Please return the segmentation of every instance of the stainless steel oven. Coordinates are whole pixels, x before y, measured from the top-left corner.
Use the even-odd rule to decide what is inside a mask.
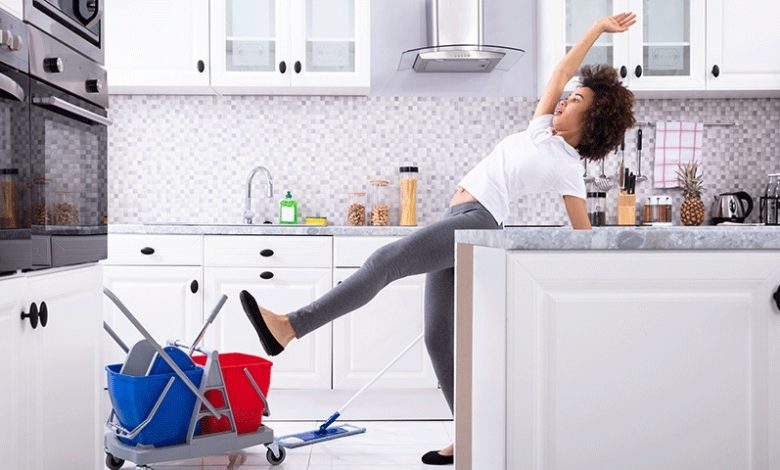
[[[36,28],[30,28],[30,160],[32,164],[31,195],[32,260],[33,268],[43,268],[91,262],[106,258],[107,252],[107,128],[111,122],[107,116],[108,95],[105,87],[106,73],[104,69]]]
[[[27,28],[21,21],[0,10],[0,75],[0,276],[31,268],[31,235],[30,192],[31,171],[30,152],[30,129],[29,116],[30,100],[28,71]]]
[[[24,0],[24,20],[68,45],[99,64],[104,64],[104,47],[103,18],[104,0]]]

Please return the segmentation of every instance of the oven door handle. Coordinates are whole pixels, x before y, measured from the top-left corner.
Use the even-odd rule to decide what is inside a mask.
[[[15,81],[9,77],[3,74],[0,74],[0,89],[5,94],[20,102],[24,101],[25,97],[25,93],[23,88]]]
[[[105,117],[53,96],[45,97],[33,96],[33,103],[42,106],[47,106],[75,115],[92,122],[100,125],[109,126],[113,123],[111,119]]]

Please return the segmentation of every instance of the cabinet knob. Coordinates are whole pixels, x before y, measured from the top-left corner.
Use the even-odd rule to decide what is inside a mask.
[[[194,294],[198,292],[199,288],[199,284],[197,280],[193,280],[191,283],[190,288],[192,293]]]
[[[261,278],[264,279],[268,280],[273,278],[274,276],[275,275],[271,272],[267,271],[266,272],[262,272],[260,275]]]
[[[85,82],[85,88],[88,93],[100,93],[102,90],[102,84],[100,80],[98,79],[90,79]]]
[[[280,73],[284,74],[286,72],[287,68],[286,63],[285,61],[281,61],[279,65],[279,69]]]
[[[339,281],[338,280],[337,285],[341,285],[343,281]]]
[[[622,78],[626,78],[628,73],[627,69],[628,68],[624,65],[620,67],[620,77]]]
[[[301,63],[300,61],[296,61],[294,65],[294,69],[296,74],[300,73],[302,69]]]
[[[642,76],[642,72],[643,70],[641,65],[637,65],[635,69],[635,76],[638,78]]]
[[[712,74],[716,79],[719,75],[720,73],[719,67],[718,65],[714,65],[712,68]]]
[[[203,73],[205,70],[205,64],[203,60],[198,60],[197,65],[197,69],[199,73]]]
[[[39,320],[39,313],[37,305],[33,302],[30,306],[29,313],[21,312],[21,320],[23,321],[27,318],[29,318],[30,324],[33,329],[37,328]]]
[[[153,248],[149,247],[145,247],[140,250],[142,254],[147,255],[151,255],[155,253],[155,251]]]
[[[777,290],[775,292],[773,296],[775,303],[779,311],[780,311],[780,285]]]
[[[45,58],[43,61],[43,66],[45,71],[49,73],[62,73],[64,70],[64,63],[62,59],[57,57],[51,58]]]
[[[39,317],[39,322],[41,326],[42,327],[46,327],[48,322],[48,308],[46,302],[44,301],[45,302],[41,302],[38,315]]]
[[[274,251],[270,249],[263,249],[260,253],[261,256],[266,257],[270,257],[274,255]]]

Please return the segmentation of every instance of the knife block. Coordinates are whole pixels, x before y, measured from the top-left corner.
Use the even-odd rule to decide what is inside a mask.
[[[636,225],[636,195],[620,192],[618,195],[618,202],[617,221],[618,225]]]

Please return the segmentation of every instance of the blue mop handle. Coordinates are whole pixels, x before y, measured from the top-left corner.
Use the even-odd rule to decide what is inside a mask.
[[[319,427],[319,431],[320,433],[324,433],[328,427],[332,424],[340,417],[340,413],[338,411],[331,415],[328,419],[328,420]]]

